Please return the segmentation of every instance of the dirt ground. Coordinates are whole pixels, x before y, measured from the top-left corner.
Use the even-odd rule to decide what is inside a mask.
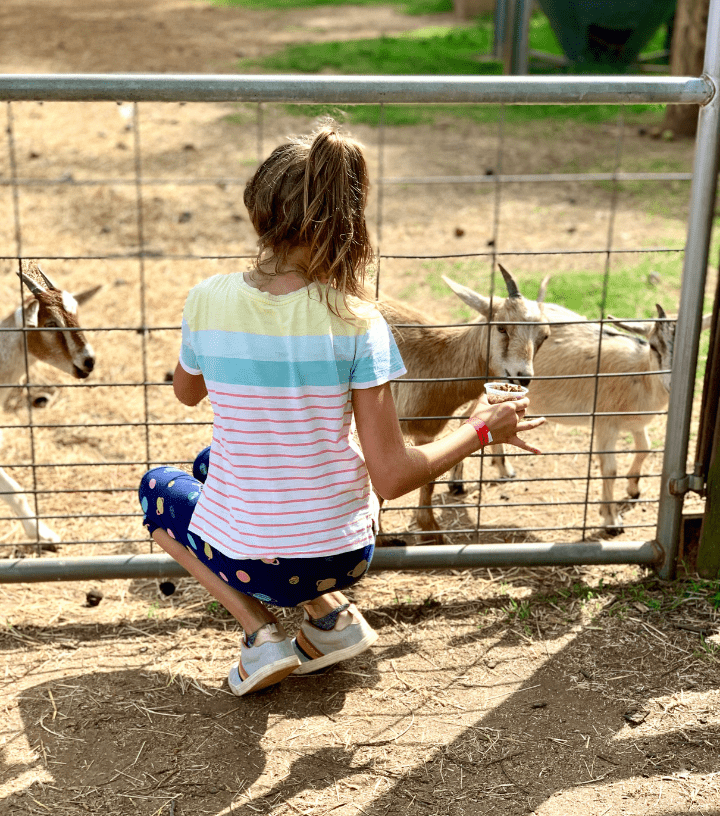
[[[317,677],[293,678],[245,700],[232,697],[223,679],[238,650],[239,628],[188,578],[169,596],[150,580],[0,586],[0,749],[0,814],[299,814],[566,816],[720,814],[719,586],[688,576],[669,584],[636,567],[370,573],[352,595],[381,636],[374,650]],[[148,547],[135,507],[134,488],[148,461],[187,462],[208,440],[209,409],[189,410],[173,401],[165,381],[177,354],[177,324],[187,288],[211,273],[233,270],[254,247],[242,202],[242,186],[261,153],[313,123],[278,108],[229,105],[140,105],[138,155],[132,122],[115,103],[78,104],[13,104],[0,157],[0,180],[24,179],[16,201],[8,184],[0,185],[0,237],[8,255],[44,256],[46,270],[74,292],[103,281],[104,289],[82,310],[99,358],[94,378],[80,388],[47,367],[37,366],[37,380],[62,386],[32,420],[58,428],[5,428],[2,461],[22,484],[37,483],[40,509],[64,540],[59,555],[142,552]],[[189,0],[43,0],[6,0],[0,7],[0,72],[230,72],[240,58],[262,55],[291,42],[375,36],[450,21],[450,16],[410,18],[389,7],[320,7],[302,11],[257,12]],[[685,239],[685,206],[663,207],[663,193],[623,189],[611,224],[609,190],[599,185],[504,185],[499,203],[494,185],[395,184],[371,199],[370,223],[384,255],[480,254],[494,248],[519,253],[506,261],[522,282],[541,273],[604,268],[608,231],[616,248],[681,247]],[[497,126],[442,118],[435,124],[385,130],[383,172],[392,177],[612,169],[617,143],[617,126],[507,126],[500,151]],[[535,437],[548,456],[517,461],[518,484],[484,481],[463,507],[438,486],[436,514],[448,530],[478,526],[480,541],[569,541],[598,536],[596,510],[552,503],[585,500],[588,433],[549,425]],[[393,257],[382,261],[381,288],[447,320],[459,316],[451,294],[443,292],[433,261]],[[692,144],[651,140],[627,127],[623,139],[623,169],[691,168]],[[656,452],[646,462],[642,501],[626,509],[624,540],[652,538],[661,458]],[[489,261],[483,256],[446,271],[485,292]],[[414,495],[394,503],[385,529],[411,534]],[[0,303],[15,304],[14,262],[0,260]],[[21,552],[22,527],[6,519],[0,529],[6,557]],[[372,176],[379,171],[378,131],[368,126],[353,130],[367,146]],[[678,292],[660,276],[652,282],[665,309],[676,309]],[[5,426],[23,426],[28,415],[19,407],[2,415]],[[590,249],[597,255],[527,255],[527,251]],[[126,256],[140,245],[152,254],[142,265]],[[653,444],[662,447],[664,421],[652,423]],[[104,596],[95,607],[86,598],[91,588]],[[293,629],[298,613],[287,611],[287,627]],[[134,183],[139,154],[143,186]],[[522,482],[538,474],[558,481]],[[648,257],[661,271],[664,254]]]

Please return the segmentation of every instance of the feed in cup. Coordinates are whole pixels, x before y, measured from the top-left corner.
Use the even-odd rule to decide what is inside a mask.
[[[489,382],[485,384],[485,390],[489,404],[495,404],[511,400],[515,400],[523,398],[528,392],[528,388],[510,383],[504,382]]]

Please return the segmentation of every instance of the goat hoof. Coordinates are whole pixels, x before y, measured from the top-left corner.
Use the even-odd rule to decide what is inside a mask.
[[[59,552],[60,548],[57,543],[45,541],[40,544],[41,551],[46,552]]]
[[[384,538],[376,540],[376,547],[406,547],[407,543],[404,539],[397,537],[390,538]]]
[[[612,538],[616,537],[624,533],[624,528],[621,526],[609,526],[605,528],[606,536]]]

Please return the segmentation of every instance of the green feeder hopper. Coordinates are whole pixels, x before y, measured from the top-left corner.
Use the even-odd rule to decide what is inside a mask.
[[[548,19],[566,57],[575,66],[618,68],[631,65],[659,27],[670,18],[674,11],[677,0],[537,0],[541,9]]]

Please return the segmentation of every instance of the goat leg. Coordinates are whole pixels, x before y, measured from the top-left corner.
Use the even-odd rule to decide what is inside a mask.
[[[617,466],[615,453],[618,433],[618,428],[598,419],[596,426],[596,435],[595,446],[599,460],[602,479],[602,502],[600,506],[600,510],[606,532],[610,537],[623,533],[622,519],[617,506],[613,499],[614,491],[614,482],[617,476]]]
[[[0,493],[13,512],[21,522],[28,538],[46,544],[56,544],[60,542],[60,537],[43,522],[33,517],[34,514],[24,494],[21,486],[0,467]]]
[[[651,442],[646,425],[640,429],[633,431],[633,435],[635,447],[635,455],[627,475],[627,492],[629,497],[634,500],[638,499],[640,495],[639,481],[642,471],[642,467],[651,447]]]
[[[441,545],[445,543],[445,538],[439,531],[440,529],[435,518],[432,506],[432,496],[435,483],[431,482],[419,488],[419,505],[416,515],[416,523],[420,530],[425,531],[425,534],[419,537],[419,543],[424,544],[434,544]]]
[[[516,478],[516,473],[512,465],[506,458],[504,444],[490,445],[488,449],[491,455],[491,462],[498,470],[498,475],[497,480],[502,481],[511,480]],[[460,462],[451,470],[448,485],[448,490],[450,494],[458,496],[464,495],[468,492],[463,479],[463,462]],[[487,481],[493,481],[491,478]]]
[[[452,495],[458,496],[465,495],[467,492],[463,479],[463,463],[462,461],[455,465],[450,472],[450,478],[448,484],[448,492]]]

